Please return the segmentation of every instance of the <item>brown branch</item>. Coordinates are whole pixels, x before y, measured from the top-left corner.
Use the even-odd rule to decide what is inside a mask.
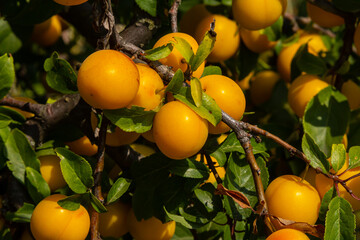
[[[171,20],[171,26],[172,32],[178,32],[178,26],[177,21],[178,9],[181,3],[181,0],[175,0],[173,3],[172,7],[170,8],[169,13]]]
[[[101,187],[101,183],[102,173],[104,169],[105,144],[106,139],[107,127],[109,123],[109,120],[103,116],[99,133],[98,142],[98,152],[96,158],[97,158],[97,162],[96,167],[94,171],[94,185],[93,189],[95,197],[102,203],[104,203],[104,199],[102,193]],[[91,240],[96,240],[101,239],[98,231],[99,213],[92,209],[91,216],[91,228],[90,232]]]
[[[245,152],[246,158],[250,166],[255,184],[255,186],[259,201],[258,210],[260,210],[259,215],[267,214],[267,206],[265,197],[264,188],[261,178],[261,171],[257,163],[254,155],[252,146],[250,140],[251,135],[249,133],[245,132],[242,124],[231,117],[226,113],[222,110],[222,119],[224,123],[225,123],[236,133],[237,137]]]

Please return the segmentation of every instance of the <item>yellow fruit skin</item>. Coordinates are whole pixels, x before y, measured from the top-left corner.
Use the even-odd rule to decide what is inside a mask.
[[[181,32],[183,32],[193,36],[195,35],[195,31],[198,25],[202,19],[211,14],[210,13],[206,8],[207,7],[203,4],[198,4],[194,6],[183,15],[181,19],[179,24]]]
[[[171,42],[176,42],[175,38],[174,37],[182,38],[188,42],[192,48],[192,49],[194,53],[195,54],[198,48],[198,44],[195,39],[191,36],[185,33],[175,32],[177,33],[170,33],[165,35],[158,40],[155,44],[153,48],[155,48],[163,46]],[[162,64],[173,67],[174,72],[180,69],[184,72],[187,70],[187,64],[185,60],[179,51],[174,47],[171,53],[165,58],[163,58],[159,60]],[[193,74],[194,77],[200,78],[204,70],[205,65],[204,61]]]
[[[287,228],[283,229],[281,229],[275,232],[274,232],[265,239],[267,240],[310,240],[305,233],[302,232],[298,230]]]
[[[256,53],[261,53],[271,49],[276,45],[276,41],[269,41],[268,37],[264,34],[261,33],[261,30],[253,30],[255,31],[248,30],[242,27],[240,31],[241,35],[241,40],[246,46],[248,48],[252,51]]]
[[[321,36],[316,34],[304,34],[300,37],[299,41],[287,47],[285,47],[280,51],[277,62],[277,69],[282,79],[287,82],[290,82],[291,78],[291,63],[296,53],[302,44],[308,43],[308,52],[316,56],[317,56],[320,51],[327,51],[327,49],[321,38]]]
[[[31,217],[30,224],[31,231],[36,240],[49,240],[53,239],[62,240],[84,240],[88,234],[90,226],[90,219],[89,215],[87,211],[81,204],[79,209],[75,211],[71,211],[61,208],[57,203],[57,201],[62,199],[66,197],[66,196],[59,194],[54,194],[43,199],[35,208],[33,212]]]
[[[106,135],[106,139],[105,143],[109,146],[116,147],[130,144],[134,142],[139,138],[140,134],[135,132],[126,132],[124,131],[118,127],[116,127],[114,132],[107,132]],[[91,124],[93,129],[95,129],[97,125],[97,119],[95,115],[96,114],[91,113]]]
[[[166,223],[162,223],[161,221],[154,217],[152,217],[146,220],[138,221],[137,220],[134,213],[132,209],[131,209],[128,216],[128,221],[130,234],[137,240],[170,240],[175,233],[176,223],[172,221]]]
[[[55,44],[61,35],[62,29],[60,19],[55,15],[43,22],[35,25],[33,31],[32,36],[32,40],[38,44],[42,46],[47,47],[52,45]]]
[[[265,197],[268,205],[268,209],[270,214],[278,217],[299,222],[305,222],[314,225],[318,217],[320,205],[320,197],[315,188],[310,185],[307,181],[303,180],[302,183],[300,177],[292,175],[284,175],[277,178],[271,182],[265,192]]]
[[[124,54],[114,50],[100,50],[87,57],[81,66],[78,73],[77,84],[81,97],[91,106],[95,108],[106,109],[116,109],[128,106],[133,100],[135,98],[139,88],[139,73],[135,65],[131,59]]]
[[[317,174],[315,169],[309,166],[308,170],[305,177],[304,178],[305,172],[306,169],[305,169],[301,172],[300,177],[305,179],[308,182],[314,187],[316,187],[315,180]]]
[[[325,194],[333,185],[333,180],[330,179],[321,174],[317,174],[315,179],[316,187],[317,191],[318,191],[321,198],[323,198]],[[356,211],[360,210],[360,201],[357,200],[352,197],[341,184],[338,184],[340,195],[340,196],[344,198],[351,204],[354,211]],[[344,171],[348,168],[349,164],[348,157],[347,160],[344,165],[337,173],[337,175],[341,174],[339,178],[342,180],[348,179],[350,177],[360,173],[360,167],[357,167],[349,170],[345,172]],[[360,177],[356,177],[346,182],[347,186],[351,189],[356,196],[360,196]]]
[[[216,14],[212,14],[204,18],[198,25],[195,32],[195,38],[199,44],[202,40],[205,34],[210,28],[210,24],[215,18],[215,32],[217,33],[216,37],[216,41],[212,50],[210,54],[207,59],[207,61],[212,62],[219,62],[224,61],[228,59],[234,55],[237,51],[239,47],[240,43],[240,36],[238,27],[236,22],[224,16]]]
[[[129,231],[127,221],[128,214],[130,209],[130,206],[118,201],[108,206],[106,206],[106,207],[108,211],[104,213],[99,214],[99,231],[102,237],[108,237],[119,238],[124,235]]]
[[[153,132],[151,128],[150,130],[146,132],[141,134],[141,136],[145,138],[147,140],[151,142],[155,143],[155,140],[153,136]]]
[[[98,150],[98,148],[96,144],[92,144],[90,140],[87,136],[84,136],[76,140],[69,142],[66,143],[66,145],[68,145],[70,150],[79,155],[92,156],[96,154]]]
[[[142,156],[146,157],[151,155],[155,153],[156,151],[152,148],[146,145],[134,143],[129,146],[135,151],[141,154]]]
[[[207,140],[208,132],[208,122],[195,113],[194,111],[184,104],[178,101],[173,101],[164,105],[155,116],[153,122],[153,134],[155,142],[163,154],[173,159],[183,159],[191,156],[197,153],[203,146]]]
[[[40,163],[40,172],[45,181],[47,182],[49,186],[51,191],[53,191],[59,188],[66,186],[66,183],[63,177],[61,170],[60,163],[60,159],[58,156],[54,155],[47,155],[45,156],[41,156],[39,157]]]
[[[139,106],[145,108],[146,111],[151,110],[159,106],[161,102],[164,97],[164,85],[162,80],[158,73],[147,65],[145,64],[137,63],[136,66],[138,69],[140,76],[140,82],[139,89],[136,96],[129,106],[130,107],[133,105]]]
[[[219,75],[208,75],[200,79],[202,85],[203,91],[215,100],[217,104],[221,109],[232,117],[236,120],[240,120],[243,115],[246,106],[246,102],[245,97],[240,87],[231,79],[225,76]],[[230,129],[224,122],[220,122],[215,128],[212,124],[209,124],[209,133],[214,134],[219,134],[224,133],[230,130]]]
[[[257,106],[261,105],[268,101],[271,97],[275,85],[280,78],[279,74],[273,71],[267,70],[266,70],[256,74],[253,81],[252,80],[250,91],[250,96],[253,104]]]
[[[323,81],[318,77],[314,75],[301,75],[293,81],[289,88],[288,95],[288,101],[290,106],[298,117],[303,117],[306,106],[311,99],[319,92],[323,89],[330,85]]]
[[[223,179],[225,177],[226,171],[224,167],[220,167],[219,164],[215,158],[211,156],[212,161],[220,178]],[[211,183],[216,183],[216,179],[215,176],[211,170],[209,177],[206,181],[206,182]],[[200,161],[201,161],[201,156],[202,155],[198,154],[195,160]],[[207,164],[208,164],[206,158],[204,158],[204,163]]]
[[[253,78],[254,73],[253,71],[251,72],[244,78],[239,81],[237,81],[237,83],[243,91],[250,89],[250,83]]]
[[[240,26],[250,30],[257,30],[265,28],[271,25],[277,21],[280,16],[286,9],[287,1],[285,0],[251,0],[253,1],[245,0],[233,0],[232,5],[232,9],[233,15],[235,19]]]
[[[341,91],[347,98],[350,106],[350,109],[353,110],[358,109],[360,106],[360,88],[356,83],[351,80],[347,81],[343,84]]]
[[[344,19],[341,17],[332,13],[326,11],[308,2],[306,4],[307,11],[309,16],[312,20],[314,22],[323,27],[329,28],[337,26],[344,24]]]
[[[79,5],[83,3],[89,1],[87,0],[53,0],[57,3],[62,5],[69,6]]]

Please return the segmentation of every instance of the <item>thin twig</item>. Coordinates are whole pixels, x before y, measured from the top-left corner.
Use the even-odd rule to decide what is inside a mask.
[[[172,7],[170,8],[169,13],[171,20],[171,26],[172,32],[178,32],[178,27],[177,20],[178,10],[181,3],[181,0],[175,0],[173,3]]]

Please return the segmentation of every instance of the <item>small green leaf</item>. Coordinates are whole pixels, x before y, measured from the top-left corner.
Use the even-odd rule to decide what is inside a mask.
[[[207,167],[202,163],[193,159],[184,159],[180,160],[175,160],[170,163],[169,170],[171,173],[176,175],[188,178],[202,178],[207,179],[209,176],[209,171]]]
[[[218,66],[207,66],[206,68],[205,66],[203,73],[201,77],[203,77],[209,75],[222,75],[222,71],[220,67]]]
[[[170,219],[178,223],[179,223],[188,229],[193,229],[194,227],[189,223],[187,221],[183,216],[178,215],[170,213],[164,208],[167,215]]]
[[[352,208],[349,202],[348,202],[343,198],[338,196],[331,200],[329,207],[329,211],[327,212],[325,224],[325,231],[324,240],[340,240],[344,239],[348,240],[355,239],[355,216],[353,213]]]
[[[308,43],[306,43],[301,46],[298,50],[292,61],[291,66],[291,79],[295,79],[297,77],[303,72],[310,74],[318,75],[322,75],[327,71],[327,67],[325,61],[320,58],[308,52]]]
[[[56,148],[55,150],[59,158],[61,159],[60,164],[62,173],[65,180],[68,185],[69,185],[70,189],[76,193],[86,193],[88,189],[92,187],[94,183],[94,180],[92,176],[92,169],[89,163],[83,158],[77,155],[71,151],[65,148]]]
[[[153,61],[159,60],[160,59],[165,58],[171,53],[173,49],[173,45],[171,43],[167,43],[169,44],[163,46],[152,49],[146,50],[145,53],[145,57],[150,60]]]
[[[46,197],[50,195],[51,192],[49,186],[40,173],[34,169],[30,167],[26,167],[26,180],[27,189],[30,195],[34,202],[38,203],[39,202]]]
[[[0,57],[0,99],[4,97],[9,91],[11,87],[15,80],[15,74],[14,61],[12,56],[10,55],[5,54],[1,56]]]
[[[211,52],[214,46],[216,40],[216,36],[213,32],[207,31],[199,46],[199,47],[194,57],[191,59],[190,64],[191,69],[193,72],[197,70],[198,68],[205,60]]]
[[[115,125],[127,132],[132,132],[143,133],[148,131],[151,129],[154,116],[155,116],[156,112],[152,111],[145,111],[144,108],[136,106],[132,106],[131,109],[125,108],[118,109],[114,110],[104,110],[105,116]]]
[[[40,170],[40,162],[37,158],[35,153],[25,135],[18,129],[14,129],[9,136],[5,142],[6,152],[7,159],[9,160],[7,163],[9,168],[12,172],[15,178],[19,180],[21,183],[25,184],[25,168],[30,167],[38,171]]]
[[[191,46],[185,39],[179,37],[175,37],[173,38],[177,41],[172,42],[174,47],[177,49],[186,61],[188,64],[192,58],[194,55],[194,54],[193,50]]]
[[[114,202],[120,198],[128,189],[130,187],[131,181],[131,180],[124,178],[118,178],[109,191],[108,195],[107,196],[107,204],[110,204]]]
[[[201,85],[201,83],[198,78],[192,78],[190,82],[191,94],[194,102],[196,106],[197,107],[201,107],[202,103],[202,95],[203,91]]]
[[[44,63],[44,70],[47,72],[46,79],[48,85],[55,90],[61,93],[66,94],[77,93],[77,75],[74,70],[66,60],[59,58],[58,52],[54,52],[51,57],[46,59]]]
[[[87,193],[85,194],[78,194],[70,196],[67,197],[58,201],[57,200],[58,205],[65,209],[72,211],[75,211],[80,208],[80,204],[88,194]]]
[[[279,39],[281,36],[283,24],[283,18],[281,15],[276,22],[270,26],[264,29],[263,30],[263,35],[264,33],[267,37],[269,41],[274,41],[279,40]]]
[[[219,149],[226,153],[235,152],[239,152],[245,154],[245,152],[236,136],[237,135],[233,132],[234,133],[230,133],[226,139],[221,145]],[[266,152],[267,150],[264,144],[265,143],[257,143],[252,137],[251,142],[251,144],[253,148],[253,153],[256,154],[262,154]]]
[[[135,1],[141,9],[150,14],[151,16],[156,17],[157,11],[157,1],[155,0],[135,0]]]
[[[9,117],[15,121],[20,123],[24,123],[26,119],[25,118],[24,116],[17,111],[13,109],[6,107],[0,106],[0,114],[4,115]]]
[[[24,205],[15,212],[7,212],[5,217],[8,221],[15,222],[25,223],[29,223],[35,206],[32,204],[24,202]]]
[[[243,79],[248,76],[250,72],[254,70],[258,63],[259,54],[253,52],[246,47],[245,44],[240,44],[240,52],[238,55],[237,62],[236,64],[237,70],[240,74],[239,73],[238,79]]]
[[[346,150],[343,144],[333,144],[331,154],[331,165],[335,172],[337,172],[342,168],[345,163],[346,157]]]
[[[332,145],[341,143],[350,119],[350,109],[346,97],[338,91],[329,86],[322,90],[310,100],[306,107],[303,122],[304,132],[311,136],[314,141],[319,147],[321,151],[325,153],[326,157],[330,157]]]
[[[11,27],[8,22],[2,19],[0,19],[0,55],[2,55],[6,53],[11,53],[13,54],[21,48],[22,44],[21,40],[15,35],[11,28]]]
[[[90,202],[92,206],[98,213],[102,213],[107,212],[107,209],[105,207],[99,200],[96,196],[91,193],[90,192],[91,199],[90,197]]]
[[[10,117],[0,113],[0,128],[2,128],[7,127],[10,123],[14,122],[13,121]]]
[[[202,104],[200,107],[196,107],[196,106],[192,98],[191,92],[190,88],[186,87],[182,87],[179,93],[174,95],[175,99],[176,99],[184,103],[197,113],[198,115],[207,120],[212,124],[215,126],[220,122],[222,117],[221,110],[214,100],[210,96],[203,92],[202,95]]]
[[[306,157],[311,161],[310,164],[313,168],[317,169],[321,169],[323,173],[328,173],[328,172],[330,168],[329,162],[328,162],[324,153],[320,151],[319,147],[317,145],[314,141],[311,136],[306,133],[305,133],[302,139],[302,149]]]
[[[179,93],[180,90],[183,84],[184,80],[184,75],[181,69],[178,69],[175,73],[169,84],[167,86],[165,91],[167,92],[171,92],[175,94]]]
[[[332,199],[336,196],[337,196],[336,191],[334,187],[332,187],[329,191],[325,193],[324,197],[322,199],[319,214],[319,218],[321,221],[325,221],[326,215],[329,208],[329,204]]]
[[[351,169],[360,166],[360,146],[354,146],[349,149],[349,169]]]

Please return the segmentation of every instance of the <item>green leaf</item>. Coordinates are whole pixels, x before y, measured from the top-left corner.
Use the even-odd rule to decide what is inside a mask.
[[[230,156],[228,160],[228,164],[226,170],[225,178],[223,183],[226,188],[230,190],[239,191],[243,193],[247,197],[250,202],[251,206],[254,207],[258,201],[254,180],[251,169],[244,155],[237,153],[233,152]],[[227,213],[235,220],[241,220],[250,216],[252,212],[250,209],[243,209],[231,198],[225,195],[224,200],[224,205]],[[266,163],[262,157],[257,157],[256,160],[261,171],[261,179],[265,189],[267,185],[269,180],[269,174],[266,165]]]
[[[104,110],[105,116],[115,125],[127,132],[132,132],[143,133],[150,130],[152,126],[153,119],[156,113],[157,112],[151,111],[145,111],[144,108],[136,106],[132,106],[131,109],[125,108],[118,109],[114,110]]]
[[[253,52],[246,47],[245,44],[240,44],[240,52],[238,55],[236,66],[239,73],[238,79],[243,79],[247,76],[248,76],[250,72],[254,70],[258,62],[259,54]]]
[[[333,0],[332,3],[335,7],[341,10],[346,12],[350,12],[355,13],[360,11],[360,2],[356,0]]]
[[[34,202],[38,203],[39,202],[46,197],[50,195],[51,192],[49,186],[40,173],[36,170],[30,167],[26,167],[26,183],[28,192]]]
[[[327,212],[325,224],[325,231],[324,240],[340,240],[344,239],[348,240],[355,239],[355,216],[352,211],[352,208],[349,202],[348,202],[343,198],[337,196],[333,199],[331,201],[329,205],[329,211]]]
[[[178,223],[179,223],[188,229],[193,229],[194,227],[182,216],[170,213],[164,208],[168,217],[172,220]]]
[[[179,93],[180,90],[183,84],[184,80],[184,75],[181,69],[178,69],[175,73],[169,84],[167,86],[165,91],[167,92],[171,92],[175,94]]]
[[[155,0],[135,0],[135,1],[141,9],[150,14],[151,16],[156,17],[157,11],[157,1]]]
[[[192,71],[196,71],[198,68],[205,60],[211,52],[214,46],[216,39],[216,34],[215,36],[213,32],[207,31],[203,38],[195,55],[191,60],[190,62],[190,66]]]
[[[321,221],[325,221],[327,212],[329,208],[329,204],[332,199],[337,196],[336,190],[333,186],[329,191],[325,193],[324,197],[322,199],[320,208],[319,213],[319,218]]]
[[[349,122],[350,116],[350,109],[346,97],[338,91],[330,86],[320,91],[316,96],[314,96],[307,105],[305,111],[303,124],[304,132],[311,136],[312,138],[319,147],[321,151],[325,153],[326,157],[330,157],[332,145],[341,143]]]
[[[13,109],[6,107],[0,106],[0,114],[7,116],[14,120],[15,122],[24,123],[25,121],[26,120],[24,116],[17,111]]]
[[[77,155],[71,151],[65,148],[56,148],[55,150],[59,158],[61,159],[60,164],[62,173],[65,180],[68,185],[69,185],[70,189],[76,193],[83,193],[87,192],[87,190],[93,186],[94,182],[92,175],[92,169],[89,163],[83,158]]]
[[[5,1],[1,2],[2,14],[7,15],[7,19],[12,23],[17,25],[28,26],[36,24],[42,22],[61,11],[65,6],[58,4],[53,1],[43,0],[32,0],[30,1],[15,1],[17,2],[11,1],[12,2]]]
[[[19,180],[21,183],[25,184],[25,168],[30,167],[38,171],[40,170],[40,162],[37,158],[35,153],[25,135],[18,129],[14,129],[11,133],[7,139],[5,143],[6,151],[6,156],[9,161],[7,163],[9,168],[12,172],[15,178]]]
[[[15,212],[7,212],[5,217],[8,221],[24,223],[29,223],[35,206],[32,204],[24,202],[23,206],[20,208]]]
[[[291,66],[291,79],[295,79],[297,77],[303,72],[310,74],[318,75],[322,75],[327,71],[327,67],[325,61],[320,58],[308,52],[308,43],[306,43],[301,46],[298,50],[292,61]]]
[[[226,153],[233,152],[239,152],[245,154],[245,152],[236,136],[237,135],[233,132],[234,133],[230,133],[226,139],[221,145],[219,149]],[[267,150],[264,144],[262,143],[257,143],[252,137],[251,142],[251,144],[253,148],[253,153],[256,154],[265,153]]]
[[[0,57],[0,99],[4,97],[9,91],[11,87],[15,80],[15,71],[13,57],[10,55],[5,54]]]
[[[107,204],[110,204],[114,202],[120,198],[128,189],[131,183],[131,181],[130,179],[122,178],[118,178],[109,191],[107,197]]]
[[[10,118],[10,117],[0,113],[0,128],[2,128],[6,127],[14,121]]]
[[[0,55],[2,55],[6,53],[12,53],[12,54],[19,50],[21,48],[22,44],[21,40],[14,34],[8,22],[2,19],[0,19]]]
[[[98,213],[102,213],[107,212],[107,210],[104,205],[103,205],[95,195],[90,192],[90,202],[92,206]]]
[[[360,146],[354,146],[349,149],[349,169],[351,169],[360,166]]]
[[[190,230],[182,225],[183,224],[177,223],[175,228],[175,232],[173,236],[172,240],[194,240],[194,238]]]
[[[205,67],[201,77],[203,77],[209,75],[222,75],[222,71],[220,67],[218,66],[208,66],[206,67]]]
[[[202,178],[207,179],[209,176],[209,172],[207,167],[202,163],[193,159],[183,159],[181,160],[175,160],[171,161],[169,167],[169,171],[173,174],[184,177],[189,178]]]
[[[203,91],[202,90],[201,83],[198,78],[191,78],[190,85],[191,91],[191,95],[194,102],[196,106],[197,107],[201,107],[202,103],[202,95]]]
[[[44,63],[44,70],[47,72],[46,79],[48,85],[55,90],[61,93],[66,94],[77,93],[77,75],[74,70],[66,60],[59,58],[58,52],[54,52],[51,57],[46,59]]]
[[[214,100],[210,96],[203,92],[202,95],[202,104],[200,107],[196,107],[196,106],[192,98],[191,92],[190,88],[186,87],[182,87],[179,93],[174,95],[175,99],[176,99],[184,103],[197,113],[198,115],[207,120],[212,124],[215,126],[220,122],[222,117],[221,112],[221,110]]]
[[[87,192],[86,194],[78,194],[66,197],[67,198],[62,199],[57,201],[58,205],[65,209],[69,210],[70,211],[75,211],[80,208],[80,204],[84,199],[84,197],[88,196]]]
[[[199,201],[203,204],[204,208],[210,213],[214,214],[215,218],[216,214],[222,210],[222,201],[220,196],[214,194],[215,190],[216,190],[213,184],[209,183],[206,183],[199,188],[194,190],[195,195]]]
[[[282,31],[283,23],[283,18],[281,15],[276,22],[270,26],[264,29],[263,30],[263,35],[264,33],[267,37],[269,41],[275,41],[279,39],[280,39]]]
[[[192,48],[190,44],[184,39],[180,37],[175,37],[173,38],[177,41],[170,41],[174,44],[173,45],[180,53],[186,61],[188,63],[190,63],[190,61],[194,55],[193,49]]]
[[[167,44],[153,49],[146,50],[145,53],[145,57],[150,60],[153,61],[159,60],[163,58],[165,58],[171,53],[173,49],[173,45],[170,43]]]
[[[343,144],[334,144],[332,145],[331,158],[331,165],[335,172],[337,172],[342,168],[345,163],[346,157],[346,150]]]
[[[324,153],[320,151],[319,147],[317,145],[314,141],[311,136],[306,133],[305,133],[302,139],[302,149],[306,157],[311,161],[310,164],[313,168],[318,169],[316,168],[321,169],[322,172],[327,173],[328,173],[329,169],[330,169],[330,165]]]

